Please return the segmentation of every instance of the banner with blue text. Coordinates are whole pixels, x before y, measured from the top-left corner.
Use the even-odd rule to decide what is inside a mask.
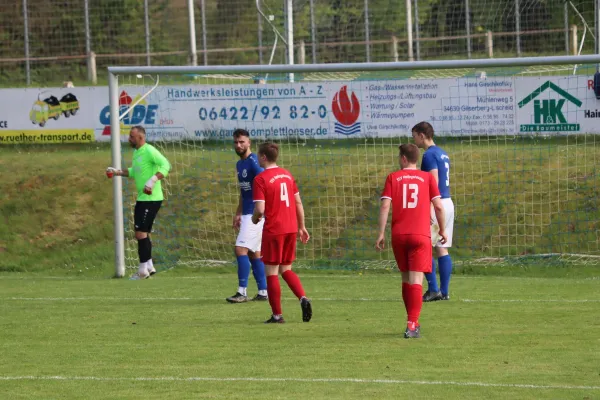
[[[474,78],[336,81],[263,84],[241,84],[160,86],[144,99],[147,86],[127,86],[120,88],[121,135],[123,141],[133,125],[145,126],[149,140],[228,140],[235,128],[246,128],[253,138],[270,139],[304,138],[308,139],[375,138],[410,136],[412,126],[421,121],[429,121],[439,136],[486,136],[507,135],[600,133],[598,102],[593,92],[593,78],[585,76],[519,77],[504,77]],[[29,142],[48,143],[106,141],[110,139],[110,116],[107,87],[85,87],[81,88],[29,89],[3,89],[0,98],[0,144]]]

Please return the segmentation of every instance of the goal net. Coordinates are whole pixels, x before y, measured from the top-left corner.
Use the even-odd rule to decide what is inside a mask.
[[[412,141],[411,127],[421,121],[429,121],[435,129],[434,142],[449,154],[451,196],[456,208],[452,254],[456,264],[547,263],[555,262],[600,263],[600,135],[600,111],[593,84],[597,65],[583,62],[600,61],[597,56],[547,58],[547,67],[532,59],[480,60],[473,62],[428,62],[419,64],[426,69],[409,69],[414,63],[312,66],[156,68],[114,68],[121,114],[121,163],[131,165],[131,150],[125,141],[130,127],[141,123],[147,130],[147,139],[171,161],[172,170],[163,185],[165,199],[152,232],[154,263],[161,268],[233,265],[236,233],[231,226],[239,195],[235,165],[239,158],[233,149],[232,133],[237,127],[249,130],[254,151],[265,140],[277,141],[281,149],[278,164],[290,170],[297,180],[304,204],[310,243],[297,245],[297,267],[333,269],[393,268],[395,264],[391,250],[375,251],[380,194],[387,174],[398,168],[398,145]],[[136,196],[133,182],[123,181],[123,222],[126,266],[134,269],[138,263],[132,219]],[[288,72],[294,72],[294,83],[288,82]]]

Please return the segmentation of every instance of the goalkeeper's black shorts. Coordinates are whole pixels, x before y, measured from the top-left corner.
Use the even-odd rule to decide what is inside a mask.
[[[155,219],[161,206],[162,201],[137,201],[135,206],[134,215],[134,221],[135,231],[142,232],[150,233]]]

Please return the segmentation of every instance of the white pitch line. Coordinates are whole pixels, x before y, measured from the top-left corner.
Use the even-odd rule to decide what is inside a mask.
[[[497,299],[493,300],[475,299],[461,299],[458,301],[470,303],[471,302],[504,303],[553,303],[591,303],[600,302],[600,299]]]
[[[393,272],[388,274],[384,273],[373,273],[365,272],[360,274],[356,273],[349,275],[306,275],[301,272],[298,274],[301,279],[317,279],[321,280],[334,279],[368,279],[372,278],[389,279],[403,279],[399,273]],[[555,281],[563,278],[546,277],[529,277],[507,276],[467,275],[453,275],[451,279],[466,280],[474,280],[478,279],[487,280],[491,278],[506,280],[517,280],[521,281],[542,280],[542,281],[549,280]],[[229,280],[238,276],[234,273],[229,274],[192,276],[183,276],[161,275],[160,279],[183,279],[198,280],[225,279]],[[569,282],[582,282],[592,280],[600,280],[600,277],[590,277],[586,278],[564,278],[569,280]]]
[[[167,376],[163,377],[134,377],[130,378],[122,377],[67,376],[0,376],[0,380],[9,381],[39,380],[72,381],[114,381],[141,382],[148,381],[152,382],[159,381],[186,382],[286,382],[309,383],[349,383],[372,384],[413,385],[441,385],[448,386],[481,387],[517,388],[528,389],[593,390],[600,390],[600,386],[570,385],[545,385],[501,383],[470,382],[448,381],[424,381],[412,380],[378,379],[340,378],[272,378],[250,377],[171,377]]]
[[[357,273],[353,275],[308,275],[298,274],[301,278],[316,279],[357,279],[375,277],[380,277],[402,279],[401,275],[397,274],[383,275],[385,274],[359,274]],[[207,279],[226,279],[230,280],[235,273],[230,274],[216,275],[194,276],[182,276],[178,277],[168,276],[163,276],[164,278],[183,279],[198,279],[202,280]]]
[[[5,274],[0,274],[0,280],[24,280],[28,281],[43,280],[83,281],[106,281],[110,279],[106,277],[89,277],[83,276],[79,277],[63,276],[17,276]],[[336,279],[361,279],[366,280],[372,278],[391,279],[398,280],[402,278],[400,274],[395,273],[389,274],[372,274],[368,273],[360,274],[357,273],[352,275],[298,275],[303,279],[317,279],[321,280]],[[224,279],[228,280],[235,279],[235,273],[227,274],[196,276],[176,276],[160,273],[160,279],[206,280],[210,280],[215,279],[220,280]],[[495,277],[504,280],[535,281],[545,281],[549,280],[556,281],[557,278],[533,277],[518,277],[505,276],[501,277]],[[452,277],[453,280],[464,280],[489,279],[489,276],[473,275],[457,275]],[[586,278],[563,278],[569,280],[570,283],[588,283],[592,281],[600,280],[600,277],[590,277]]]
[[[27,301],[220,301],[224,298],[210,297],[5,297],[0,300]],[[466,303],[595,303],[600,302],[600,299],[488,299],[458,299],[454,301]],[[399,302],[403,299],[397,298],[322,298],[314,297],[310,299],[314,301],[337,302]],[[282,300],[296,300],[295,298],[289,297]]]

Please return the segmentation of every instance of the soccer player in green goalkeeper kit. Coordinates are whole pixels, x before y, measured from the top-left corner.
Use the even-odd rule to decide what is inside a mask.
[[[110,179],[113,175],[134,178],[137,191],[137,199],[134,212],[135,237],[138,242],[138,253],[140,263],[137,272],[130,278],[134,280],[145,279],[156,272],[152,259],[152,243],[149,236],[153,224],[164,198],[161,186],[161,180],[167,176],[171,168],[169,161],[153,146],[146,142],[146,132],[142,126],[135,126],[130,130],[129,143],[134,149],[131,168],[123,170],[118,170],[112,167],[108,167],[106,173]]]

